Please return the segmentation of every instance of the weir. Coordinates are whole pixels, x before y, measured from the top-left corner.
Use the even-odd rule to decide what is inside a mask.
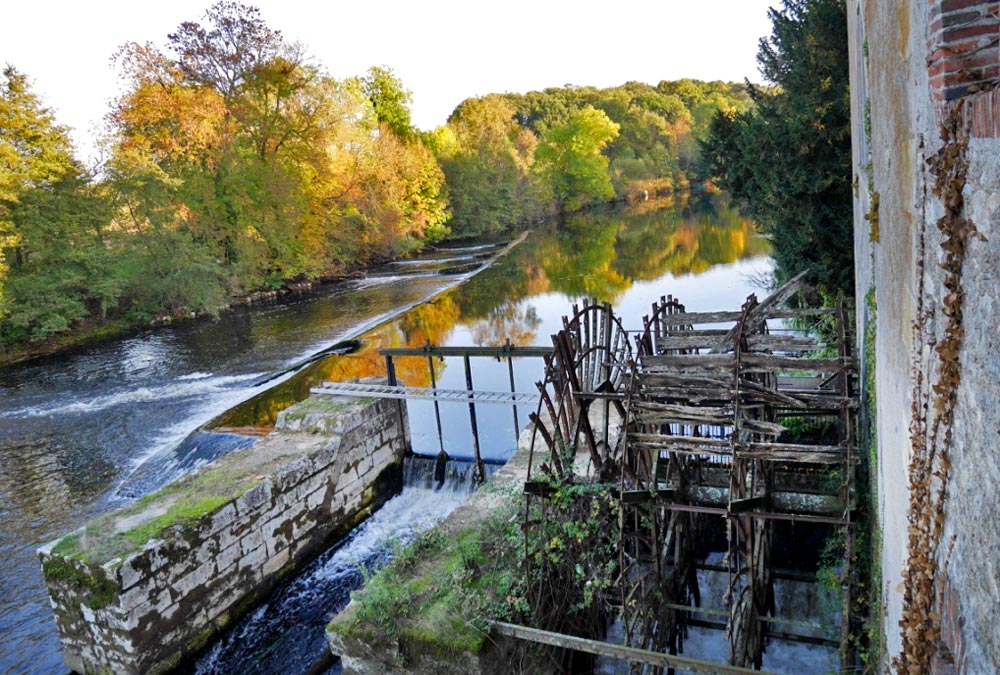
[[[245,450],[236,451],[201,470],[38,550],[53,607],[66,665],[76,673],[165,673],[203,648],[217,634],[267,594],[277,581],[316,555],[401,489],[404,455],[410,450],[405,412],[389,401],[324,397],[307,400],[282,412],[274,433]]]

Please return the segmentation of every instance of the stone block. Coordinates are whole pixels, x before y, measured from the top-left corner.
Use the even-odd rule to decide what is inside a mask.
[[[364,495],[374,493],[373,482],[386,464],[402,460],[396,449],[405,447],[394,403],[381,401],[316,402],[312,399],[283,413],[282,432],[262,440],[235,459],[223,458],[200,471],[220,471],[220,485],[249,479],[257,482],[245,492],[192,522],[189,518],[163,529],[139,550],[118,553],[98,562],[53,554],[57,541],[40,548],[39,558],[51,571],[57,568],[49,561],[57,559],[64,577],[99,579],[92,583],[68,583],[53,571],[47,579],[67,666],[83,672],[147,673],[172,667],[187,654],[192,640],[227,623],[245,595],[265,592],[281,573],[307,554],[320,549],[332,531],[357,517]],[[107,516],[116,523],[148,522],[148,514],[165,515],[184,495],[174,487],[159,503],[154,497],[143,502],[142,511],[127,510]],[[262,466],[274,467],[273,457],[284,457],[284,463],[260,476]],[[73,541],[93,536],[90,524]],[[306,430],[309,435],[287,435],[290,429]],[[187,503],[205,499],[202,492]],[[316,434],[328,435],[317,443]],[[82,593],[81,587],[98,589]]]
[[[262,481],[247,491],[236,500],[236,508],[241,517],[248,516],[263,508],[269,507],[271,503],[273,494],[273,486],[270,478]]]

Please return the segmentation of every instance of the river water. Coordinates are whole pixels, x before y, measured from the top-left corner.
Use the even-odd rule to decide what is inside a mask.
[[[704,199],[695,204],[665,202],[568,218],[561,226],[545,226],[493,265],[475,274],[479,259],[496,251],[487,247],[448,251],[382,268],[365,279],[335,284],[314,295],[225,313],[220,318],[151,330],[138,335],[0,370],[0,667],[2,673],[64,673],[58,640],[34,551],[39,545],[74,529],[100,513],[121,506],[224,453],[253,442],[245,428],[268,429],[281,409],[305,397],[319,382],[385,374],[380,347],[454,345],[547,344],[572,303],[589,296],[614,303],[627,328],[635,328],[660,294],[674,294],[693,311],[737,308],[749,292],[761,292],[754,282],[772,269],[766,242],[756,235],[751,224],[717,200]],[[433,456],[442,447],[454,457],[469,457],[471,442],[467,405],[440,405],[444,436],[439,441],[432,404],[410,404],[414,451]],[[385,556],[385,540],[421,529],[435,518],[393,518],[403,530],[395,534],[377,520],[327,553],[329,563],[345,547],[373,564]],[[502,462],[514,450],[514,423],[510,408],[484,405],[476,409],[483,455]],[[508,365],[481,358],[471,364],[476,389],[508,390]],[[426,358],[398,359],[399,379],[414,386],[429,386],[430,374]],[[424,488],[411,487],[390,504],[403,512],[427,509],[430,502],[446,504]],[[462,361],[434,361],[434,377],[441,388],[465,388]],[[515,363],[516,389],[530,392],[541,371],[538,361],[518,358]],[[205,672],[227,672],[222,646]],[[336,601],[322,606],[317,625],[335,610]],[[332,348],[350,353],[314,358],[317,353]],[[365,544],[368,530],[382,545]],[[521,410],[518,422],[525,424],[529,410]]]

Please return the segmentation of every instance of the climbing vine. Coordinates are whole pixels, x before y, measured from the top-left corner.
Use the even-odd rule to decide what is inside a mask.
[[[923,289],[926,254],[921,246],[918,271],[921,279],[917,319],[914,328],[916,339],[913,406],[910,429],[912,451],[909,472],[910,499],[907,565],[903,573],[902,650],[892,663],[897,672],[917,675],[928,672],[941,635],[941,615],[934,609],[940,545],[945,519],[945,510],[957,393],[961,378],[959,358],[964,337],[962,320],[964,297],[962,276],[968,241],[977,233],[974,225],[965,215],[964,189],[968,170],[968,135],[961,122],[961,105],[951,110],[941,127],[942,148],[927,161],[935,178],[934,192],[942,201],[944,213],[936,223],[942,239],[945,296],[940,307],[929,307]],[[919,361],[927,345],[933,345],[936,356],[936,379],[929,391],[925,390],[925,373]],[[935,342],[928,328],[929,320],[939,312],[944,319],[943,332]]]

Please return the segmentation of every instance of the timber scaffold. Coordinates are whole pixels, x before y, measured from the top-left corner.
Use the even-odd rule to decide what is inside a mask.
[[[627,650],[604,655],[630,661],[633,673],[673,673],[674,669],[692,670],[690,659],[672,656],[682,654],[688,626],[723,628],[730,647],[729,665],[702,663],[707,672],[730,673],[761,669],[768,637],[838,646],[841,672],[854,671],[856,658],[850,637],[853,582],[856,439],[856,362],[850,341],[849,314],[842,301],[833,309],[789,309],[784,305],[801,290],[801,275],[761,302],[752,294],[738,312],[687,312],[679,300],[664,296],[643,319],[642,330],[629,334],[609,306],[590,302],[575,308],[553,340],[537,410],[525,494],[525,543],[528,565],[542,557],[531,550],[531,529],[545,527],[545,504],[559,485],[603,485],[617,497],[618,511],[617,560],[609,561],[617,580],[602,598],[621,623]],[[812,523],[838,535],[840,617],[834,638],[820,639],[797,622],[776,616],[774,582],[787,573],[774,566],[776,523]],[[721,528],[726,554],[716,572],[729,576],[725,611],[701,609],[698,571],[713,568],[705,563],[707,531]],[[824,422],[822,440],[787,439],[806,422]],[[497,625],[523,640],[532,640],[532,628]],[[581,639],[567,637],[566,647]]]

